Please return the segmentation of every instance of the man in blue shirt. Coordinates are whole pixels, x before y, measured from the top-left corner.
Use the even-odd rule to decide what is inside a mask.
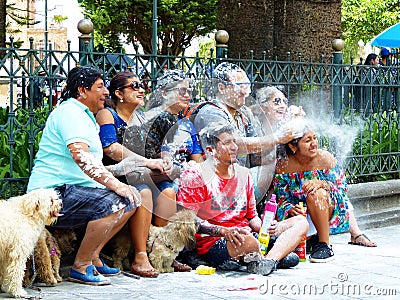
[[[139,192],[133,187],[119,181],[101,162],[103,150],[98,135],[99,128],[94,117],[97,112],[104,107],[104,101],[108,95],[108,91],[104,84],[100,70],[92,67],[80,66],[71,70],[68,75],[66,90],[63,95],[63,102],[50,114],[45,127],[28,185],[28,192],[40,188],[55,188],[63,202],[62,215],[52,227],[57,228],[71,229],[86,226],[86,231],[69,274],[70,281],[93,285],[103,285],[110,284],[110,280],[104,276],[112,276],[120,273],[119,268],[110,268],[99,257],[99,253],[108,240],[120,230],[123,226],[136,212],[136,207],[140,206],[141,200]]]

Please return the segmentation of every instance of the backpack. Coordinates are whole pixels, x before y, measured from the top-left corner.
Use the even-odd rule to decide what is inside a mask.
[[[180,111],[178,115],[178,118],[186,118],[193,122],[194,120],[194,118],[200,110],[200,109],[206,105],[212,105],[215,107],[219,108],[217,105],[210,101],[203,101],[205,102],[201,102],[192,104],[189,103],[186,107],[186,108]]]

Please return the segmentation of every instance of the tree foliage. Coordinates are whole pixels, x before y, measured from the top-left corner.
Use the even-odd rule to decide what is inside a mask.
[[[152,38],[153,0],[78,0],[84,10],[84,15],[92,20],[95,30],[95,43],[102,46],[109,51],[115,51],[125,43],[135,43],[137,40],[141,45],[145,53],[152,53]],[[188,47],[194,37],[204,35],[214,30],[216,26],[217,8],[217,0],[199,0],[195,1],[173,0],[158,0],[157,10],[158,20],[158,37],[159,45],[157,53],[162,54],[167,54],[167,46],[171,55],[179,55],[184,47]]]
[[[34,20],[29,17],[29,12],[25,9],[21,9],[16,6],[16,3],[7,3],[7,0],[0,0],[0,48],[5,48],[7,44],[6,37],[6,32],[13,34],[15,32],[9,32],[9,23],[7,23],[7,17],[8,17],[19,26],[24,26],[37,24]],[[19,47],[23,42],[14,41],[14,46]],[[20,29],[16,31],[21,31]]]
[[[399,22],[400,22],[400,0],[361,0],[342,0],[342,34],[345,41],[345,55],[351,56],[355,56],[358,47],[358,43],[361,39],[365,43],[369,42],[374,37],[387,28]]]

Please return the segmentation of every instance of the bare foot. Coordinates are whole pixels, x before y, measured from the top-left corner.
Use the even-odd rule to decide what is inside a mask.
[[[153,268],[148,259],[147,254],[146,252],[139,252],[137,253],[136,253],[134,262],[132,263],[131,270],[132,273],[138,275],[142,277],[157,277],[159,274],[157,270]]]

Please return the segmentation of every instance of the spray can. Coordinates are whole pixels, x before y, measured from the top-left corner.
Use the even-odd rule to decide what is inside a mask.
[[[270,199],[267,203],[265,207],[262,223],[259,234],[258,239],[260,243],[260,250],[263,255],[267,254],[268,243],[269,245],[270,236],[268,230],[272,221],[275,219],[276,209],[277,211],[276,195],[272,194]]]
[[[300,243],[299,244],[295,249],[295,253],[298,255],[300,262],[306,262],[306,240],[307,240],[306,236],[303,236]],[[300,207],[301,206],[303,213],[304,215],[305,213],[304,206],[303,202],[299,202]]]

